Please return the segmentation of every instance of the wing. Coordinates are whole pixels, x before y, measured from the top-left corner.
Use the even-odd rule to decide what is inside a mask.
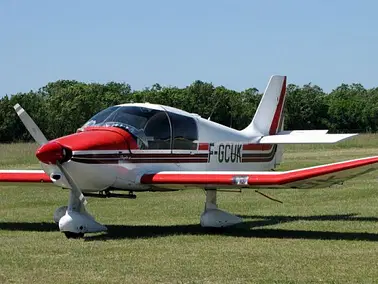
[[[49,176],[42,170],[0,170],[0,183],[52,183],[52,182]]]
[[[223,171],[219,172],[192,172],[188,171],[176,172],[161,172],[150,174],[144,174],[139,181],[143,184],[147,184],[159,187],[168,188],[197,187],[201,188],[208,187],[221,188],[219,187],[234,188],[263,187],[272,188],[313,188],[326,187],[335,184],[339,184],[349,179],[372,171],[378,169],[378,156],[364,158],[300,169],[290,171],[276,172],[262,172],[258,171],[242,172]]]

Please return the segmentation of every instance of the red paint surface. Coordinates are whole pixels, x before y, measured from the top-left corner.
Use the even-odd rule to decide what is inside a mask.
[[[254,150],[258,151],[271,150],[273,145],[269,144],[244,144],[243,146],[243,150]]]
[[[207,143],[199,143],[198,150],[209,150],[209,144]]]
[[[347,161],[342,163],[326,165],[315,168],[304,169],[293,172],[276,173],[266,174],[256,174],[252,173],[247,175],[249,179],[248,180],[248,185],[281,185],[293,182],[341,171],[374,164],[378,162],[378,157],[373,157],[371,158],[351,161]],[[207,184],[230,185],[234,185],[233,178],[239,176],[246,176],[235,172],[223,174],[218,174],[209,172],[205,172],[201,174],[178,173],[174,174],[166,173],[147,174],[142,176],[141,183],[146,184],[192,184],[203,185]]]
[[[271,126],[269,132],[270,135],[273,135],[277,133],[277,129],[281,118],[282,110],[284,102],[284,100],[286,92],[286,77],[285,75],[282,88],[277,107],[273,118]]]
[[[40,161],[47,164],[56,164],[57,161],[60,161],[64,159],[64,157],[63,148],[61,144],[55,141],[51,141],[43,145],[39,148],[37,149],[36,156],[38,159]]]
[[[119,150],[136,149],[138,148],[135,140],[130,133],[126,131],[116,127],[86,127],[84,131],[73,134],[66,136],[53,140],[57,142],[63,146],[72,150],[72,151],[87,150]]]
[[[57,161],[63,161],[70,158],[65,157],[63,150],[64,148],[71,151],[90,150],[120,150],[137,149],[137,143],[130,133],[116,127],[89,127],[82,131],[66,136],[58,138],[47,143],[39,148],[36,153],[37,158],[42,162],[48,164],[56,164]],[[70,151],[66,151],[67,155]]]
[[[25,172],[21,172],[3,173],[0,172],[0,182],[30,183],[34,183],[45,182],[50,183],[52,182],[48,175],[44,173],[28,173],[26,170]]]

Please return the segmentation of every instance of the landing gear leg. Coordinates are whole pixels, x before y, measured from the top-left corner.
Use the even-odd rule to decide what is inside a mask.
[[[67,238],[78,238],[83,237],[85,233],[89,233],[105,231],[108,229],[101,224],[95,221],[94,217],[89,214],[86,210],[85,205],[70,191],[69,203],[66,212],[64,216],[60,218],[59,223],[59,228],[61,232],[65,233]]]
[[[206,192],[206,199],[204,212],[201,214],[200,221],[202,227],[214,227],[218,228],[231,226],[240,223],[243,221],[240,217],[218,209],[216,197],[217,197],[217,193],[216,189],[207,189]]]

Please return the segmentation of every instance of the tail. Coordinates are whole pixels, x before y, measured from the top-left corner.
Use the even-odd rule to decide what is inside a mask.
[[[300,144],[307,143],[311,144],[316,143],[334,143],[348,139],[358,134],[328,134],[326,130],[303,130],[283,131],[283,111],[286,93],[286,76],[280,76],[276,75],[271,77],[269,82],[254,116],[251,123],[244,129],[240,131],[248,137],[259,137],[258,144],[266,144],[275,145],[276,149],[274,163],[279,164],[282,159],[283,149],[283,144]]]
[[[270,79],[252,121],[242,132],[249,136],[260,136],[273,135],[277,133],[280,129],[283,122],[282,114],[285,100],[286,90],[286,76],[273,75]]]

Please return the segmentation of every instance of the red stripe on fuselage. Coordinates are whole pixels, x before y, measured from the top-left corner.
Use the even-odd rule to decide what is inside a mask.
[[[199,143],[198,150],[209,150],[209,144],[207,143]]]
[[[244,144],[243,146],[243,150],[251,150],[262,151],[271,150],[273,145],[271,144]]]

